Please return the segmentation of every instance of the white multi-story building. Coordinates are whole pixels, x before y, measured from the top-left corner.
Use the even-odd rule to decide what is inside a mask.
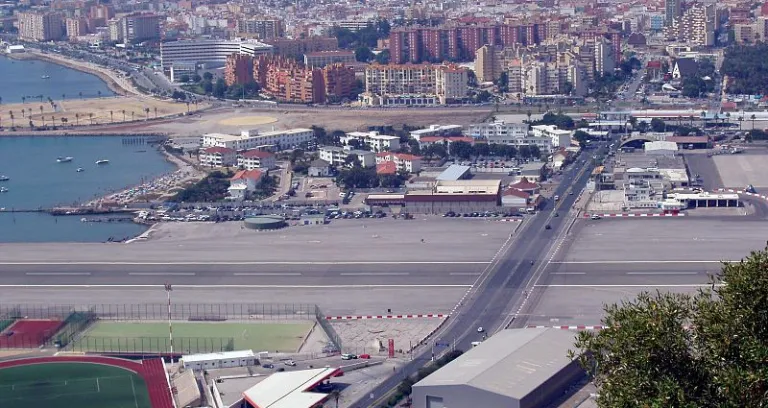
[[[340,167],[345,165],[348,157],[354,155],[357,157],[362,167],[369,168],[376,165],[376,157],[374,153],[370,151],[345,149],[341,147],[331,146],[324,146],[319,149],[319,158],[324,161],[334,166]]]
[[[452,65],[416,64],[390,64],[386,65],[374,64],[367,67],[365,73],[366,92],[360,97],[362,102],[369,105],[418,105],[441,104],[462,99],[466,97],[468,90],[468,69]]]
[[[436,93],[440,100],[444,104],[453,101],[461,101],[467,97],[468,89],[468,69],[454,65],[440,66],[436,68]]]
[[[199,160],[201,165],[216,167],[232,166],[236,164],[237,160],[236,150],[225,147],[220,147],[216,146],[214,147],[209,147],[201,150],[199,154]]]
[[[394,151],[400,149],[399,141],[399,137],[395,136],[383,135],[376,131],[372,131],[368,132],[350,132],[345,135],[340,137],[341,142],[346,145],[349,145],[351,140],[356,140],[365,145],[370,146],[371,150],[375,152]]]
[[[429,128],[415,130],[410,132],[410,137],[418,141],[419,141],[421,137],[438,136],[458,136],[462,134],[463,128],[461,125],[439,125],[435,124],[428,127]]]
[[[247,198],[248,193],[254,191],[258,182],[266,174],[259,170],[239,170],[230,180],[230,186],[228,189],[229,196],[227,198],[231,200],[241,201]]]
[[[595,57],[594,56],[595,66],[595,71],[601,75],[612,74],[615,68],[616,59],[613,53],[613,45],[605,40],[601,39],[596,42],[594,49]]]
[[[17,16],[19,38],[28,41],[53,41],[60,40],[64,35],[64,21],[61,14],[52,12],[19,12]]]
[[[410,173],[419,172],[421,169],[421,165],[422,157],[413,155],[401,153],[383,152],[376,155],[376,164],[379,164],[387,162],[393,162],[397,167],[397,171],[404,171]]]
[[[475,139],[484,139],[489,143],[510,145],[516,143],[513,141],[526,137],[528,133],[529,125],[521,123],[507,123],[503,121],[498,121],[490,123],[472,124],[469,128],[469,135]]]
[[[303,143],[308,143],[314,139],[314,134],[313,130],[305,128],[298,128],[294,129],[282,130],[261,133],[257,130],[243,130],[240,135],[233,135],[217,133],[204,134],[202,138],[202,147],[224,147],[238,151],[254,149],[259,149],[263,150],[267,149],[277,151],[293,148]]]
[[[170,75],[172,80],[182,72],[194,72],[197,66],[201,64],[208,64],[216,66],[222,66],[226,63],[227,57],[233,54],[239,54],[253,56],[271,54],[274,48],[270,45],[253,40],[183,40],[181,41],[161,42],[160,47],[161,64],[164,71]]]
[[[276,167],[276,162],[275,155],[269,152],[253,149],[255,150],[247,150],[237,155],[237,165],[247,170],[260,169],[260,168],[267,169],[272,169]]]
[[[532,132],[534,137],[540,137],[549,138],[551,141],[551,145],[553,148],[564,147],[569,147],[571,143],[571,138],[572,132],[567,130],[562,130],[554,125],[536,125],[531,127]]]

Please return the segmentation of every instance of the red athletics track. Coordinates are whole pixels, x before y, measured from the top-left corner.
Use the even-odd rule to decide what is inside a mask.
[[[36,348],[41,346],[60,329],[63,322],[56,320],[31,320],[24,319],[16,321],[4,330],[0,335],[0,348]],[[9,337],[7,334],[13,332]]]
[[[5,361],[0,362],[0,369],[18,366],[47,363],[88,363],[108,365],[123,368],[136,373],[143,378],[148,388],[150,401],[153,408],[174,408],[174,406],[166,378],[162,361],[158,358],[139,362],[117,358],[109,357],[83,356],[62,356],[60,357],[44,357],[28,358]]]

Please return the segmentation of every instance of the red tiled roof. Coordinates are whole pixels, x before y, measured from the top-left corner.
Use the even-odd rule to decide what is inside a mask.
[[[240,170],[231,178],[231,180],[246,179],[252,179],[256,180],[260,179],[263,175],[263,172],[258,170]]]
[[[503,196],[510,196],[510,195],[526,199],[527,200],[530,196],[530,194],[516,188],[509,188],[503,192]]]
[[[419,140],[421,142],[432,142],[445,141],[446,139],[445,137],[437,136],[422,136],[424,137],[420,137]]]
[[[421,156],[417,156],[409,154],[403,153],[384,152],[380,152],[375,155],[378,157],[385,158],[390,157],[395,158],[395,157],[401,160],[406,160],[410,161],[417,160],[421,160],[422,158]]]
[[[242,153],[241,154],[242,157],[247,158],[265,158],[272,157],[275,155],[271,153],[254,149],[252,150],[248,150]]]
[[[512,188],[520,190],[530,190],[538,188],[539,186],[538,184],[531,182],[525,177],[524,177],[518,182],[510,185],[509,187]]]
[[[662,68],[662,64],[661,61],[657,60],[653,60],[655,61],[649,61],[647,64],[647,68],[656,69],[660,69]]]
[[[211,154],[219,153],[220,154],[234,154],[235,150],[223,147],[210,147],[203,150],[204,153]]]
[[[377,164],[376,169],[377,174],[396,174],[397,172],[397,166],[394,162],[390,161],[386,161],[381,163]]]

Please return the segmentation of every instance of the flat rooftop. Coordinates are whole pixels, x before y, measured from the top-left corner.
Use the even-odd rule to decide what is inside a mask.
[[[341,369],[335,368],[322,368],[318,369],[302,370],[274,373],[258,384],[247,390],[243,394],[244,398],[253,406],[261,408],[310,408],[327,398],[327,394],[307,391],[326,379],[332,376]]]

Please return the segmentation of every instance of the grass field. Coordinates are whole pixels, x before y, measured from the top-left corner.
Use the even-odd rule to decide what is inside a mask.
[[[13,367],[0,369],[0,407],[6,408],[29,407],[64,408],[151,408],[149,396],[145,382],[140,376],[122,368],[86,363],[48,363]]]
[[[309,322],[285,323],[192,323],[180,322],[173,324],[174,351],[195,353],[219,351],[228,338],[233,339],[233,350],[251,349],[255,351],[296,351],[313,324]],[[143,323],[105,322],[101,321],[96,323],[73,345],[73,349],[79,351],[118,351],[117,347],[121,351],[168,351],[168,324],[159,322]]]

